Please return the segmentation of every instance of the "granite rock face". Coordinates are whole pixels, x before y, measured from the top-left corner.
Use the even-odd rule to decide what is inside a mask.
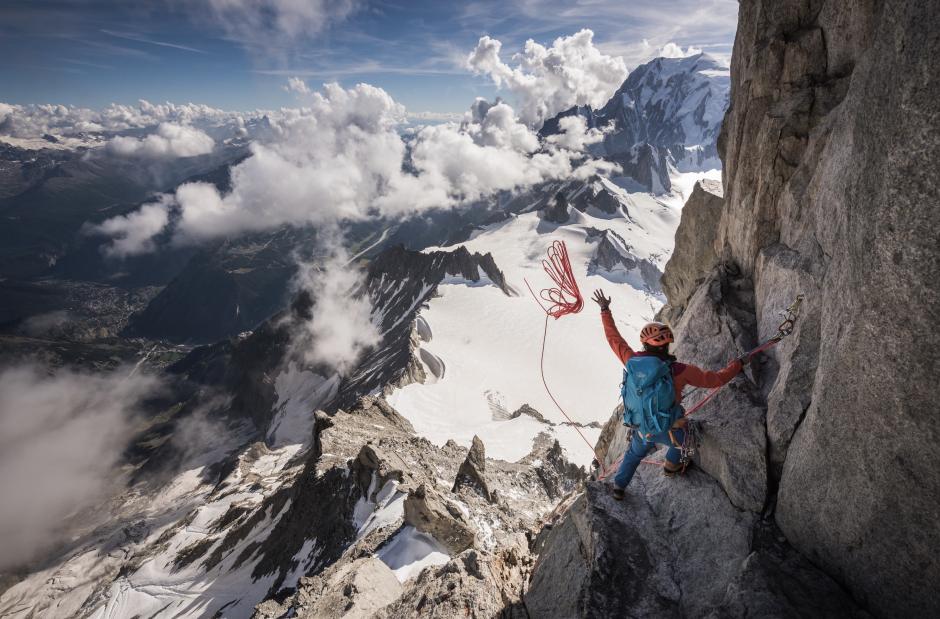
[[[393,572],[384,562],[374,557],[363,557],[348,563],[339,563],[317,575],[303,579],[293,607],[300,615],[309,619],[356,618],[373,616],[375,612],[402,596],[403,588]],[[253,619],[272,619],[283,616],[284,610],[274,601],[262,603],[256,608]]]
[[[404,504],[404,520],[406,524],[413,526],[419,531],[433,537],[455,554],[459,553],[473,545],[476,532],[457,505],[443,496],[427,484],[422,484],[410,493]]]
[[[695,185],[683,208],[681,220],[675,236],[675,250],[664,270],[661,281],[662,289],[670,303],[661,310],[660,317],[664,322],[673,323],[681,316],[692,294],[719,260],[714,247],[723,203],[723,192],[720,182],[700,179]]]
[[[732,425],[715,450],[703,445],[700,465],[718,478],[732,497],[753,499],[763,473],[776,523],[792,545],[846,588],[863,605],[879,616],[937,616],[940,606],[933,585],[940,577],[940,476],[935,473],[940,447],[931,437],[940,388],[932,375],[940,363],[936,325],[939,319],[940,176],[935,171],[940,155],[940,87],[934,61],[940,51],[940,13],[930,1],[844,3],[818,0],[743,0],[732,62],[731,102],[719,141],[725,193],[714,245],[719,262],[751,297],[750,320],[741,319],[741,344],[765,340],[775,333],[782,312],[800,293],[806,297],[795,331],[748,371],[749,389],[744,400],[716,405],[746,421],[743,443],[732,440]],[[712,346],[734,355],[714,316],[746,309],[730,298],[695,308],[696,298],[716,286],[712,276],[691,293],[677,326],[679,358],[703,362]],[[683,306],[686,297],[675,275],[694,282],[699,275],[679,259],[700,249],[701,239],[690,239],[677,237],[676,260],[664,279],[670,306]],[[741,478],[749,466],[754,472],[745,489],[729,486],[708,452],[765,459],[765,473],[754,462],[727,477]],[[726,341],[719,346],[707,339],[708,333]],[[759,449],[761,424],[767,449]],[[748,574],[771,570],[752,566]]]
[[[650,609],[654,599],[667,600],[657,613],[699,616],[866,616],[860,607],[877,616],[938,616],[940,602],[933,585],[940,576],[940,478],[934,465],[940,454],[931,423],[940,388],[931,375],[940,362],[936,324],[940,318],[937,282],[940,278],[940,178],[935,169],[940,156],[940,93],[933,60],[940,51],[940,14],[930,2],[858,3],[750,0],[741,3],[732,67],[731,102],[719,140],[725,195],[705,222],[701,204],[691,203],[684,213],[675,253],[662,280],[668,304],[663,314],[679,337],[673,350],[680,359],[714,370],[777,332],[782,312],[801,294],[805,298],[793,332],[755,362],[698,413],[703,439],[694,461],[733,506],[751,514],[750,539],[732,577],[720,579],[724,597],[707,611],[677,610],[653,562],[648,582],[629,596],[637,608]],[[605,465],[615,461],[626,445],[627,433],[615,412],[597,444]],[[575,505],[566,526],[590,531],[583,548],[592,549],[608,534],[584,505]],[[582,592],[576,617],[590,603],[593,585],[571,583]],[[633,551],[637,557],[649,556],[650,531]],[[651,497],[642,465],[635,491]],[[633,519],[628,526],[643,526],[635,505]],[[685,399],[689,408],[702,396],[696,392]],[[697,510],[715,509],[715,502],[703,502]]]
[[[425,570],[396,602],[387,606],[375,615],[376,619],[396,619],[402,617],[432,617],[437,619],[478,618],[522,619],[528,617],[521,603],[521,596],[531,564],[527,549],[518,545],[508,545],[491,553],[474,549],[465,550],[445,565]]]
[[[459,468],[452,491],[457,493],[461,487],[469,487],[483,495],[487,500],[492,501],[493,497],[485,477],[485,446],[478,436],[474,436],[466,458]]]
[[[585,491],[568,504],[553,526],[544,529],[536,543],[539,553],[525,597],[525,605],[530,617],[780,617],[822,617],[839,618],[868,617],[835,583],[786,544],[774,541],[779,534],[770,522],[761,524],[758,515],[736,509],[713,478],[694,468],[678,478],[664,478],[659,467],[642,465],[622,502],[615,501],[603,483],[590,482]],[[756,542],[753,530],[767,530]]]
[[[701,443],[692,460],[719,481],[735,506],[759,513],[765,505],[767,486],[765,412],[757,388],[747,375],[739,375],[698,410],[692,417],[701,429]],[[718,370],[726,366],[729,360],[754,347],[753,299],[750,290],[750,281],[732,269],[718,267],[688,301],[688,309],[675,327],[677,335],[673,353],[681,360],[708,370]],[[698,389],[682,400],[687,411],[709,394],[709,389]]]

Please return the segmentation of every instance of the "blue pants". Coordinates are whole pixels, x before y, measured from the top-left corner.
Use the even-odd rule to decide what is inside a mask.
[[[614,478],[614,482],[618,488],[625,488],[630,482],[642,460],[656,444],[663,444],[669,446],[665,457],[668,462],[676,466],[680,463],[681,450],[671,442],[668,432],[652,435],[649,440],[642,439],[638,430],[633,430],[632,438],[628,449],[624,455],[617,473]],[[684,429],[673,429],[672,434],[680,444],[684,441]]]

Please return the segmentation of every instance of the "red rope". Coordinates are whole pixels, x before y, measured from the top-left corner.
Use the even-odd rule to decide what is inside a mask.
[[[542,289],[537,297],[528,281],[524,280],[532,296],[546,315],[540,357],[540,369],[543,386],[557,408],[572,425],[595,456],[599,465],[603,461],[594,447],[582,432],[578,424],[566,412],[552,393],[545,378],[544,363],[549,315],[556,319],[563,316],[580,312],[583,308],[583,300],[569,260],[566,244],[562,241],[555,240],[547,251],[547,258],[542,261],[543,268],[554,283],[555,287]],[[782,324],[780,334],[747,353],[748,359],[778,343],[785,333]],[[691,409],[685,412],[683,416],[688,417],[703,407],[724,385],[713,389]],[[599,479],[603,480],[619,465],[623,458],[623,454],[613,463],[604,469]],[[644,458],[642,462],[662,466],[663,462]],[[543,305],[540,298],[550,304],[548,308]],[[794,306],[799,307],[796,303],[790,309],[795,312]]]
[[[749,359],[758,354],[776,345],[783,338],[778,335],[748,352],[745,356]],[[712,389],[701,401],[684,413],[684,417],[688,417],[703,407],[724,385]],[[623,453],[619,458],[608,467],[603,470],[599,480],[603,480],[614,470],[619,466],[623,458]],[[649,459],[643,459],[642,463],[653,464],[663,467],[663,462]],[[599,458],[597,462],[602,462]]]
[[[542,261],[542,266],[557,287],[542,289],[537,297],[526,279],[524,280],[532,296],[546,314],[540,356],[540,369],[543,385],[551,400],[576,431],[598,460],[601,461],[594,447],[581,430],[578,424],[565,411],[549,388],[545,375],[544,363],[547,338],[548,320],[550,316],[556,319],[566,315],[580,312],[583,308],[583,299],[573,273],[565,243],[556,240],[550,246],[547,252],[547,259]],[[552,305],[547,308],[539,301],[539,297]]]
[[[542,260],[542,266],[557,287],[542,289],[539,296],[550,304],[547,310],[536,297],[536,300],[545,312],[556,319],[568,314],[579,313],[583,308],[583,299],[572,270],[565,242],[556,240],[552,243],[547,251],[547,259]],[[534,298],[534,293],[527,280],[524,280]]]

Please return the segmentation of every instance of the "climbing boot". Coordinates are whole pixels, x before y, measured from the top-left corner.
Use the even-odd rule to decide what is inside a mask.
[[[614,499],[618,501],[622,501],[624,497],[624,489],[617,486],[613,484],[611,493]]]
[[[663,474],[667,477],[674,477],[683,473],[684,473],[686,466],[681,463],[677,464],[673,464],[666,460],[663,465]]]

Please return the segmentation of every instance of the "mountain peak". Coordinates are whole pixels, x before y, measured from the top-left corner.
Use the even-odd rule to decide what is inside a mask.
[[[678,58],[658,57],[634,69],[608,102],[598,111],[586,106],[572,108],[545,122],[541,131],[542,136],[557,133],[560,118],[576,114],[583,116],[590,127],[603,130],[606,134],[602,143],[592,153],[619,163],[626,173],[654,191],[670,189],[669,166],[683,172],[700,171],[721,167],[717,151],[717,138],[728,102],[730,87],[730,71],[722,61],[703,52],[695,55]]]

